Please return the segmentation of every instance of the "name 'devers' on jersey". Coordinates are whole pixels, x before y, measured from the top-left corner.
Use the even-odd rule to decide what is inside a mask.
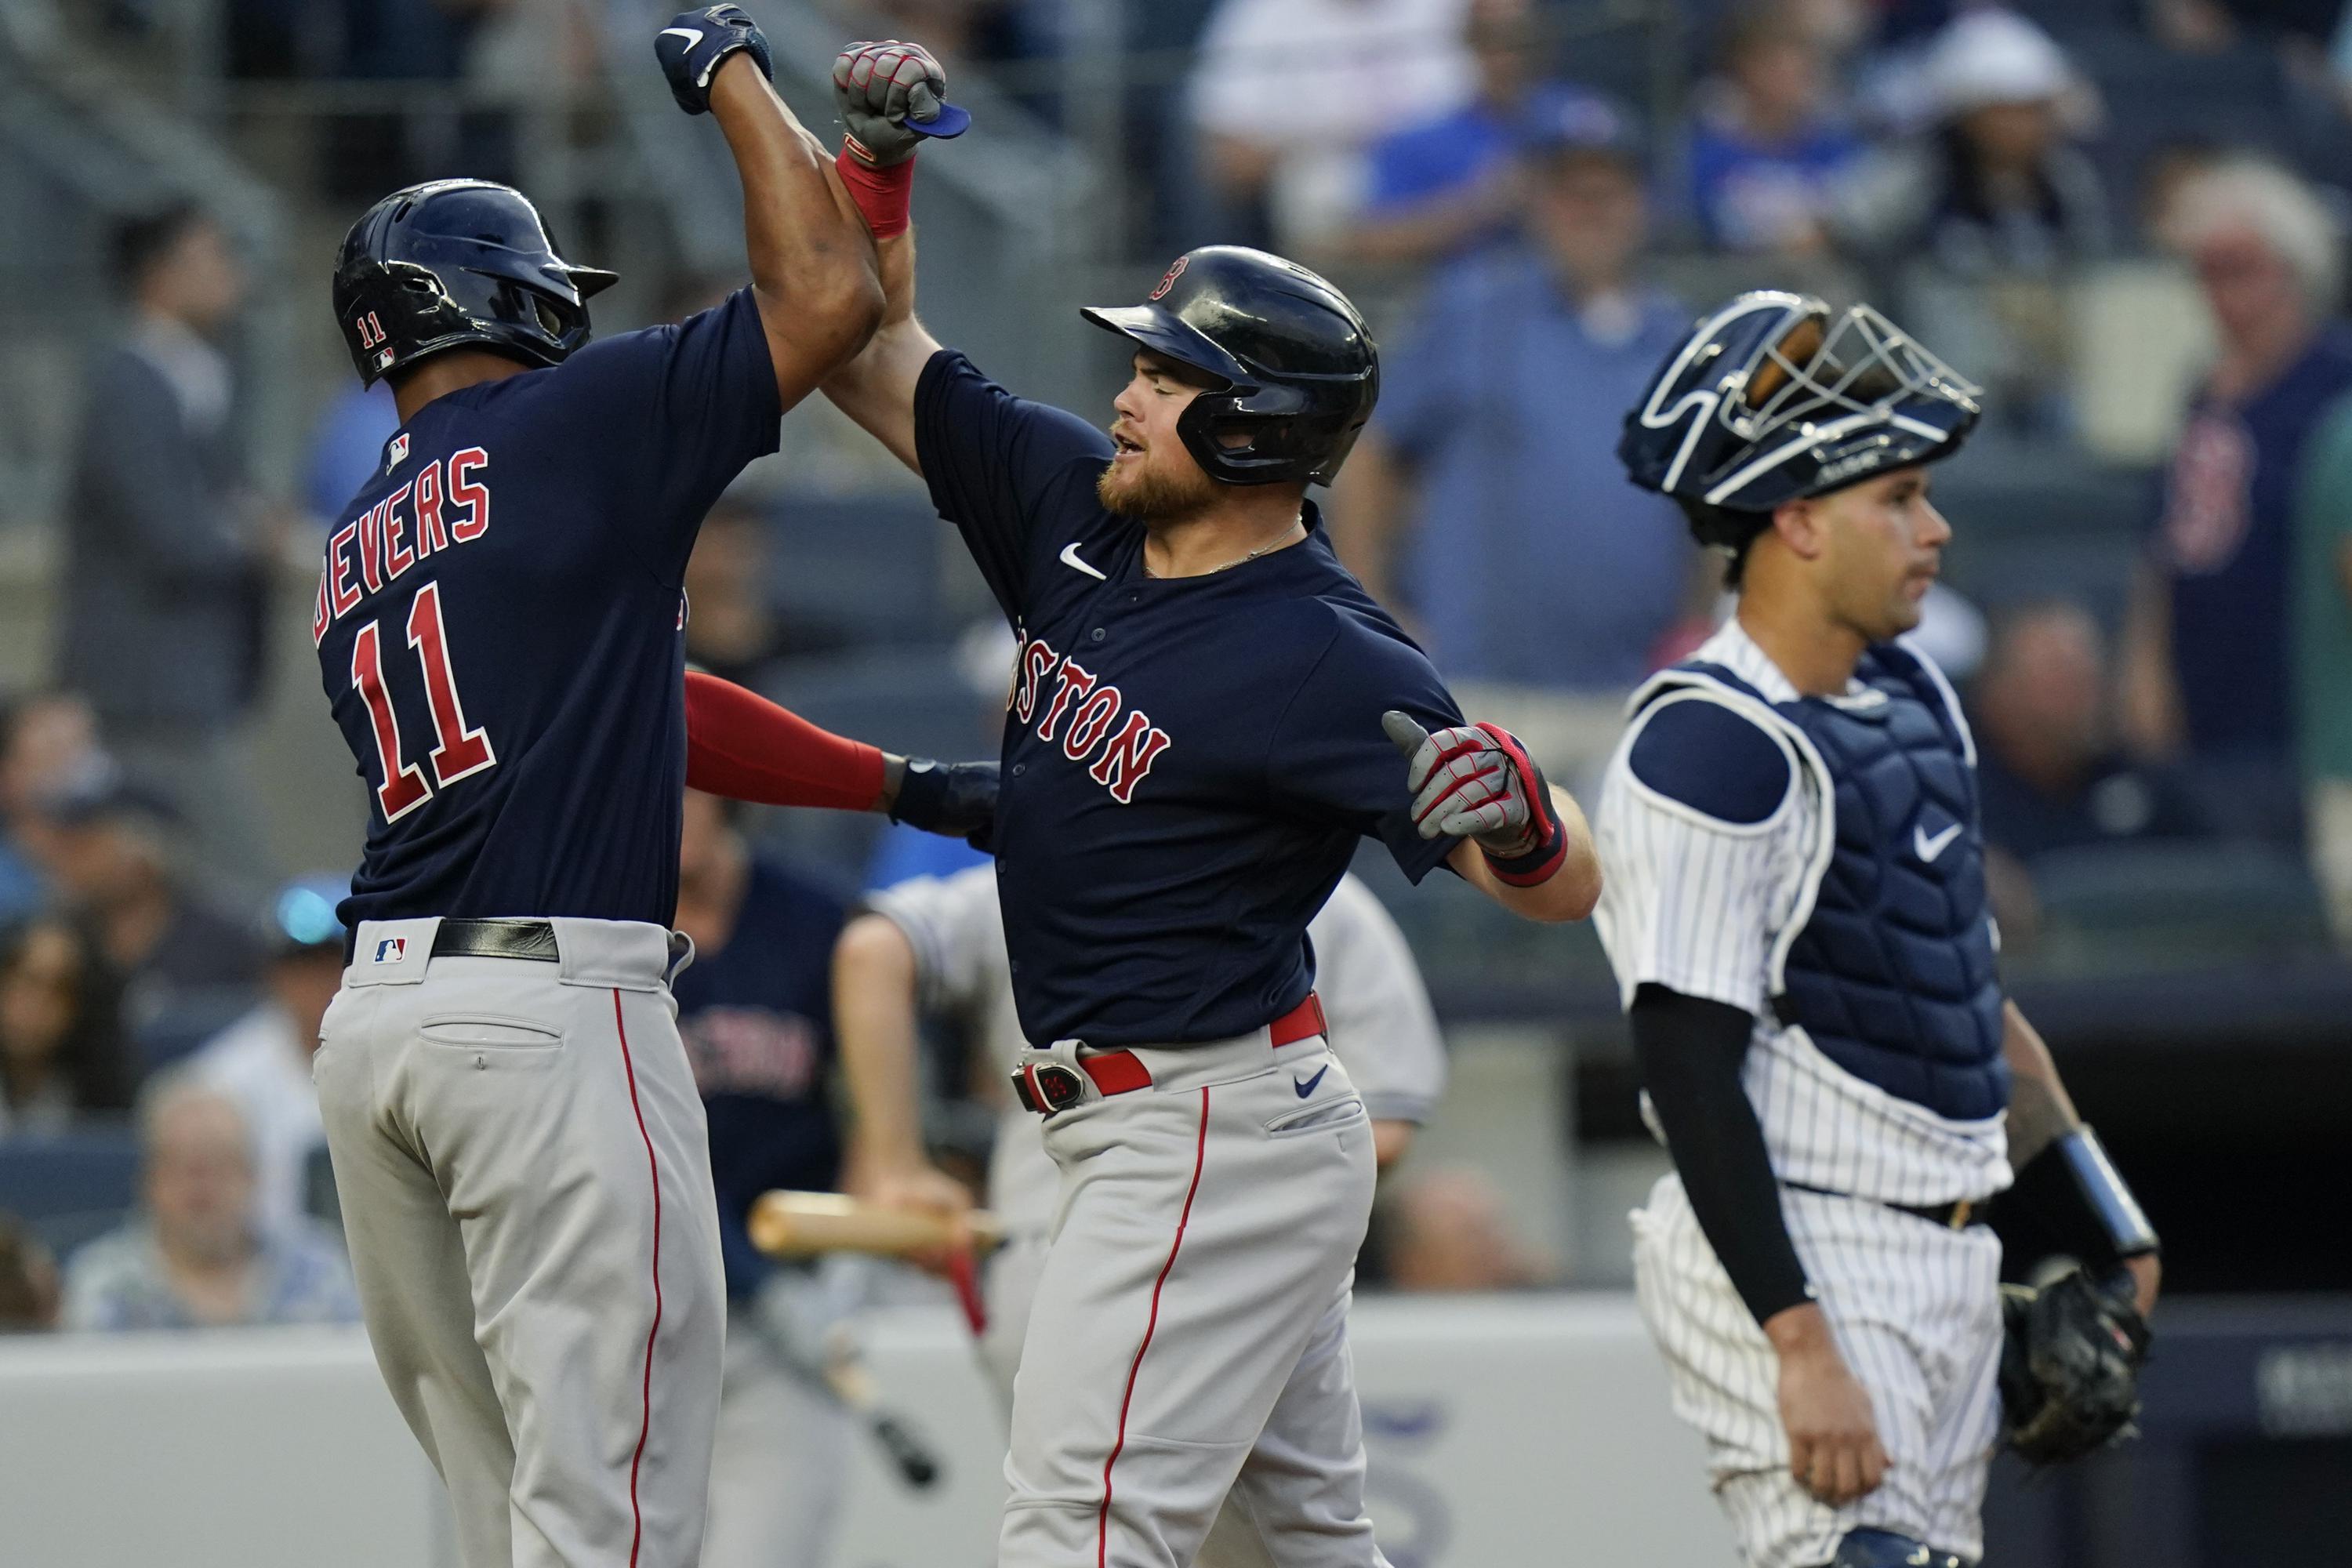
[[[313,646],[320,644],[333,623],[432,553],[478,539],[488,528],[491,502],[487,486],[474,476],[489,463],[487,452],[477,446],[424,463],[414,479],[375,503],[369,511],[343,525],[329,541],[314,605]]]
[[[491,497],[478,473],[489,464],[485,449],[472,447],[422,464],[413,479],[340,529],[328,542],[314,605],[313,640],[319,647],[337,621],[432,554],[480,538],[488,529]],[[370,719],[382,781],[373,793],[387,825],[422,805],[440,789],[497,765],[497,752],[485,730],[467,723],[450,666],[437,582],[426,582],[412,596],[404,627],[407,643],[422,667],[436,742],[427,758],[434,782],[404,752],[384,678],[381,627],[373,620],[359,626],[353,639],[351,678]],[[393,445],[395,463],[405,454],[405,435]]]

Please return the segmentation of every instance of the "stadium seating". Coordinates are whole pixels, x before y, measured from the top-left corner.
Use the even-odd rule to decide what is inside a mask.
[[[25,1219],[58,1257],[118,1224],[136,1201],[140,1157],[135,1137],[129,1128],[92,1124],[68,1134],[0,1139],[0,1210]]]

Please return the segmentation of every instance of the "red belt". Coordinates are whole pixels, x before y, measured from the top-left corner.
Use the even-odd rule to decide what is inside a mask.
[[[1023,1065],[1012,1076],[1016,1094],[1024,1109],[1047,1116],[1076,1103],[1081,1098],[1080,1088],[1059,1063]],[[1153,1079],[1140,1058],[1122,1048],[1081,1058],[1077,1065],[1106,1097],[1150,1088]],[[1269,1045],[1276,1048],[1305,1038],[1328,1033],[1319,997],[1311,991],[1302,1003],[1268,1025]]]

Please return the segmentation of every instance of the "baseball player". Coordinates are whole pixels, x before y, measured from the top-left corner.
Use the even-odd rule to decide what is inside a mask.
[[[1669,1367],[1676,1411],[1706,1437],[1715,1489],[1755,1568],[1954,1568],[1977,1557],[2003,1343],[2000,1244],[1983,1223],[1986,1200],[2012,1182],[2087,1263],[2127,1276],[2140,1312],[2153,1305],[2156,1237],[2071,1103],[2042,1042],[2000,988],[1984,887],[1971,736],[1945,677],[1907,638],[1951,529],[1929,500],[1929,467],[1958,448],[1978,417],[1977,390],[1865,305],[1832,318],[1818,299],[1762,291],[1740,296],[1701,322],[1629,415],[1620,451],[1635,483],[1677,499],[1700,542],[1727,552],[1738,613],[1692,657],[1638,689],[1595,813],[1606,881],[1597,920],[1628,1010],[1650,1118],[1676,1165],[1633,1218],[1640,1307]]]
[[[1321,278],[1263,252],[1218,246],[1181,258],[1142,306],[1084,312],[1134,350],[1110,431],[1012,395],[933,339],[914,316],[906,199],[918,121],[937,100],[935,68],[919,50],[897,45],[853,47],[835,67],[856,195],[881,245],[887,316],[865,352],[824,384],[837,405],[924,478],[941,516],[956,524],[1019,638],[993,847],[1016,1012],[1024,1040],[1015,1091],[1038,1114],[1062,1184],[1013,1391],[1001,1568],[1190,1564],[1227,1492],[1236,1491],[1278,1561],[1294,1568],[1380,1563],[1361,1506],[1362,1440],[1344,1332],[1350,1277],[1373,1193],[1371,1117],[1348,1070],[1328,1053],[1306,925],[1339,879],[1360,836],[1378,835],[1413,880],[1443,863],[1510,910],[1538,921],[1583,918],[1599,891],[1582,816],[1501,731],[1468,725],[1422,653],[1336,561],[1305,489],[1335,474],[1374,405],[1377,355],[1359,313]]]
[[[682,679],[683,567],[704,510],[745,463],[776,447],[780,416],[864,342],[880,310],[872,245],[822,154],[767,86],[767,43],[740,11],[721,7],[678,16],[656,45],[677,101],[717,117],[741,175],[752,286],[685,322],[590,343],[585,299],[614,279],[563,259],[520,193],[473,180],[417,185],[380,201],[349,232],[336,267],[334,307],[362,380],[391,382],[401,425],[329,542],[312,622],[328,697],[372,796],[365,857],[339,914],[354,934],[352,963],[325,1018],[314,1074],[370,1337],[393,1395],[449,1489],[465,1565],[692,1564],[698,1554],[720,1373],[723,1282],[705,1124],[667,987],[691,945],[672,933],[682,785],[692,775],[928,816],[957,794],[950,775],[791,726],[747,692]]]
[[[983,864],[944,878],[919,877],[866,896],[866,910],[845,927],[834,963],[836,1034],[854,1118],[848,1180],[852,1189],[883,1205],[954,1213],[970,1206],[969,1191],[926,1158],[915,1091],[918,1019],[924,1015],[955,1017],[981,1045],[983,1060],[1009,1078],[1028,1044],[1017,1019],[993,868]],[[1377,1166],[1384,1170],[1402,1158],[1443,1092],[1446,1070],[1443,1039],[1410,948],[1375,894],[1353,875],[1344,877],[1307,927],[1329,1036],[1370,1116]],[[1039,1118],[1007,1098],[991,1154],[986,1196],[1007,1237],[988,1261],[983,1289],[989,1328],[979,1348],[982,1363],[1007,1406],[1059,1183],[1044,1146]]]

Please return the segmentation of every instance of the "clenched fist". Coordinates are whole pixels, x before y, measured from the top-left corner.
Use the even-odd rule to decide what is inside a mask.
[[[964,110],[945,102],[945,73],[935,58],[920,46],[894,40],[852,44],[837,57],[832,72],[836,100],[848,137],[848,151],[863,162],[878,168],[898,163],[913,154],[922,138],[951,138],[969,127],[970,116]]]

